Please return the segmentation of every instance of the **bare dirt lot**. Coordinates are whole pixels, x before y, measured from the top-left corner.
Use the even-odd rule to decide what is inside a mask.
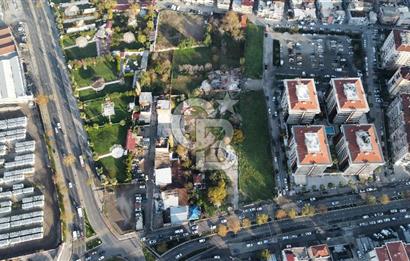
[[[192,38],[198,42],[203,40],[204,31],[205,27],[205,20],[202,16],[183,13],[178,12],[170,10],[165,10],[160,13],[159,18],[158,36],[157,38],[156,49],[157,51],[165,49],[177,47],[180,42],[185,39]]]
[[[23,183],[27,186],[35,186],[35,195],[44,194],[45,198],[44,211],[44,221],[43,225],[44,229],[44,239],[25,242],[5,249],[0,249],[0,259],[13,257],[35,252],[41,250],[55,249],[61,241],[61,235],[58,206],[55,189],[53,182],[52,173],[49,167],[49,162],[47,155],[46,145],[43,136],[43,130],[38,112],[35,108],[19,107],[6,109],[0,107],[0,119],[22,116],[24,115],[28,117],[27,136],[26,140],[36,140],[35,161],[35,171],[33,175],[28,177]],[[12,215],[20,213],[12,213]]]

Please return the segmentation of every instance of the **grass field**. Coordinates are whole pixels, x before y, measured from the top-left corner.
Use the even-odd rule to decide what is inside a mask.
[[[97,77],[102,77],[104,78],[106,82],[116,80],[117,78],[117,71],[115,61],[111,62],[105,61],[92,66],[88,66],[86,70],[82,68],[81,68],[77,70],[72,70],[71,73],[73,75],[74,79],[80,87],[88,86],[92,84],[93,80]]]
[[[247,77],[254,78],[262,78],[263,64],[262,66],[263,60],[263,38],[264,36],[263,27],[257,26],[253,24],[248,23],[246,30],[245,39],[245,73]]]
[[[134,97],[119,93],[112,93],[110,96],[111,100],[114,104],[115,115],[111,117],[111,123],[117,123],[124,119],[125,120],[129,116],[128,108],[128,104],[134,100]],[[84,102],[84,111],[88,119],[92,121],[92,123],[98,123],[100,126],[109,122],[108,118],[102,115],[102,104],[104,103],[105,97],[104,97]]]
[[[131,83],[126,82],[125,84],[112,84],[108,85],[101,91],[97,92],[91,89],[84,90],[79,92],[79,100],[82,101],[91,100],[100,98],[104,97],[108,94],[116,92],[124,92],[132,90],[132,88]]]
[[[98,162],[102,165],[105,171],[108,175],[109,177],[113,179],[115,178],[120,183],[126,182],[125,165],[124,161],[125,157],[119,159],[115,159],[111,157],[107,157],[107,158],[100,159]]]
[[[239,110],[243,120],[243,128],[245,139],[243,143],[235,146],[238,155],[239,165],[239,187],[243,201],[250,202],[259,200],[272,199],[275,189],[274,185],[273,169],[271,157],[271,151],[269,143],[269,136],[267,120],[267,113],[263,92],[246,92],[241,94],[239,104]]]
[[[124,145],[127,129],[128,128],[118,125],[120,124],[111,125],[107,125],[104,126],[97,129],[91,128],[88,131],[89,136],[93,145],[93,151],[101,155],[108,153],[111,146],[115,144],[119,144]]]
[[[92,42],[87,45],[87,46],[83,48],[75,47],[63,50],[68,60],[72,60],[81,59],[89,57],[96,57],[97,55],[96,42]]]

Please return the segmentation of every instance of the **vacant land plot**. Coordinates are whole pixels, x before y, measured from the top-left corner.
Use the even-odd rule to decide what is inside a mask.
[[[127,177],[125,173],[126,172],[124,160],[124,157],[119,159],[115,159],[111,157],[105,157],[107,158],[100,159],[97,163],[97,164],[101,164],[104,170],[105,174],[107,174],[111,179],[115,179],[120,183],[126,182]]]
[[[88,86],[92,84],[94,79],[98,77],[102,77],[106,81],[112,81],[117,79],[117,75],[116,62],[114,61],[111,62],[107,60],[97,63],[91,66],[83,67],[77,70],[72,70],[71,73],[74,78],[75,82],[81,87]]]
[[[89,57],[93,57],[97,56],[96,42],[92,42],[87,44],[87,46],[83,48],[75,47],[69,48],[64,50],[64,52],[68,60],[74,60],[81,59]]]
[[[263,27],[258,26],[249,23],[246,28],[245,41],[245,73],[247,77],[254,78],[261,78],[262,74],[263,52],[263,38],[264,36]]]
[[[243,120],[243,129],[245,138],[243,143],[235,146],[238,155],[239,165],[239,189],[244,201],[251,202],[261,200],[271,199],[274,194],[274,180],[269,139],[267,112],[263,92],[246,92],[241,94],[239,104],[239,110]]]
[[[159,18],[158,36],[157,38],[156,49],[159,50],[168,48],[177,47],[180,42],[185,39],[191,38],[198,42],[203,41],[204,29],[204,17],[197,15],[186,14],[177,12],[171,10],[161,11]]]

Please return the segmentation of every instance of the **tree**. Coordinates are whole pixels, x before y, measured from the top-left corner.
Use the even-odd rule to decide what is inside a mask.
[[[372,195],[367,195],[365,201],[366,199],[366,203],[369,205],[373,205],[377,203],[376,197]]]
[[[140,12],[140,8],[139,4],[135,3],[134,3],[130,5],[128,9],[128,13],[127,14],[129,18],[135,18],[136,15]]]
[[[230,230],[235,234],[237,234],[241,229],[240,222],[238,218],[235,216],[233,216],[228,219],[227,224]]]
[[[225,225],[221,224],[219,224],[217,228],[217,234],[221,237],[225,237],[227,235],[228,231],[227,227]]]
[[[322,191],[326,189],[326,186],[323,184],[320,185],[320,190],[322,190]]]
[[[227,196],[226,185],[225,181],[222,178],[220,181],[219,179],[218,185],[214,187],[211,187],[208,191],[208,197],[210,201],[218,207],[220,207],[222,203],[226,197]]]
[[[144,33],[140,32],[139,32],[137,37],[137,41],[140,43],[144,45],[147,41],[147,37]]]
[[[265,224],[267,223],[269,218],[267,214],[258,214],[256,220],[256,221],[258,225]]]
[[[159,253],[165,253],[168,249],[166,242],[161,242],[163,243],[159,243],[157,247],[158,248],[156,248]]]
[[[247,228],[245,227],[250,227],[251,226],[251,222],[250,219],[246,218],[245,217],[242,221],[242,227]]]
[[[232,11],[228,11],[223,18],[219,27],[220,32],[223,33],[228,33],[233,39],[238,40],[242,39],[243,37],[243,32],[241,26],[240,20],[238,14]]]
[[[297,214],[298,214],[296,210],[293,208],[291,208],[288,212],[287,214],[290,219],[292,219],[296,218]]]
[[[329,190],[330,189],[332,189],[336,186],[331,182],[329,182],[327,186]]]
[[[379,202],[382,204],[388,204],[390,201],[390,199],[388,195],[386,194],[382,194],[379,198]]]
[[[313,216],[315,213],[315,208],[311,205],[309,204],[305,204],[303,208],[302,209],[302,215],[305,216]]]
[[[262,250],[260,254],[261,260],[269,260],[271,256],[271,254],[268,249],[263,249],[265,250]]]
[[[73,154],[69,154],[65,156],[63,160],[64,165],[68,166],[72,166],[70,165],[74,164],[75,160],[75,156]]]
[[[187,157],[188,151],[186,147],[180,144],[178,144],[177,147],[176,152],[181,159],[185,159]]]
[[[233,134],[232,141],[235,144],[242,143],[245,137],[244,136],[243,131],[239,129],[235,129]]]
[[[87,46],[88,42],[87,38],[83,36],[79,36],[81,37],[76,38],[75,42],[77,47],[79,48],[83,48]]]
[[[43,95],[38,95],[35,100],[35,102],[39,105],[46,105],[48,103],[49,99],[47,96]]]
[[[124,33],[123,37],[123,41],[129,44],[133,42],[135,42],[135,35],[131,32],[127,32],[125,33]]]
[[[285,210],[281,209],[280,209],[276,211],[275,216],[276,219],[283,219],[287,217],[287,214]]]

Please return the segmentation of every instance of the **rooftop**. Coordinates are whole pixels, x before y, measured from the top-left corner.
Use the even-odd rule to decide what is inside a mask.
[[[410,81],[410,66],[403,66],[399,69],[400,71],[400,73],[402,78]]]
[[[4,55],[16,51],[11,31],[9,27],[0,27],[0,55]]]
[[[321,258],[328,257],[330,256],[328,247],[326,244],[323,244],[319,245],[311,246],[309,250],[309,254],[311,254],[311,257],[317,258]]]
[[[366,95],[360,78],[331,78],[331,84],[335,92],[338,106],[339,110],[346,111],[361,110],[367,112],[369,111],[369,107],[366,99]]]
[[[299,163],[304,165],[319,164],[332,164],[327,138],[325,131],[325,127],[321,125],[313,125],[311,126],[296,126],[292,127],[293,136],[294,136],[296,144],[297,155]]]
[[[342,126],[341,128],[348,146],[349,154],[351,162],[356,163],[383,163],[384,161],[382,153],[375,128],[373,124],[351,124]]]
[[[410,31],[408,30],[393,30],[393,34],[395,45],[397,51],[410,52]]]
[[[380,247],[375,248],[376,254],[378,258],[378,260],[389,261],[408,261],[410,260],[408,255],[407,252],[409,245],[404,245],[402,241],[398,241],[394,242],[389,242],[384,245]]]
[[[307,111],[320,112],[320,107],[317,96],[315,84],[313,79],[294,79],[290,80],[284,80],[284,84],[288,95],[288,105],[290,111]]]

